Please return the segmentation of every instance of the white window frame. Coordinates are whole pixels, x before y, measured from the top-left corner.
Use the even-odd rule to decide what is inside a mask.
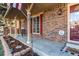
[[[32,34],[40,34],[40,16],[33,16],[32,19]],[[34,23],[33,24],[34,20],[35,17],[39,17],[39,33],[37,33],[33,31],[33,27]]]

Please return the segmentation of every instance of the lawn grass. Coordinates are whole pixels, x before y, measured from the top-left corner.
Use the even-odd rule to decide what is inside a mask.
[[[3,47],[0,39],[0,56],[3,56],[4,54]]]

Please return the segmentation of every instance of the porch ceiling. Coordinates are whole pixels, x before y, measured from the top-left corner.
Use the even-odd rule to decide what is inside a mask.
[[[34,4],[31,10],[31,14],[33,15],[37,14],[41,12],[45,12],[46,11],[51,10],[55,7],[61,6],[59,5],[62,3],[34,3]],[[21,19],[26,17],[21,13],[22,12],[18,10],[13,8],[12,10],[11,8],[6,17],[7,18],[12,18],[13,19],[16,15],[18,19]],[[29,3],[24,3],[23,7],[25,7],[27,9],[31,4],[32,3],[27,4]],[[26,12],[23,8],[23,10],[26,15]],[[62,4],[64,4],[63,2]]]
[[[42,12],[53,9],[55,6],[56,8],[56,3],[35,3],[31,11],[32,13],[32,15],[39,14],[37,13]]]

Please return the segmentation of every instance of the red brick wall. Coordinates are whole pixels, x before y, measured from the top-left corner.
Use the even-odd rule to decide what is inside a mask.
[[[51,40],[58,41],[67,40],[67,5],[63,6],[65,5],[61,5],[59,8],[55,7],[53,7],[55,8],[50,11],[46,11],[43,16],[43,37],[44,37]],[[65,35],[63,36],[61,36],[58,34],[59,30],[64,30],[65,31]],[[61,11],[62,9],[62,14],[60,15],[57,14],[60,7]]]

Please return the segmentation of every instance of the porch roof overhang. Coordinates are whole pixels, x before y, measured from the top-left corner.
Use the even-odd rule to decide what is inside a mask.
[[[33,5],[30,11],[32,16],[37,14],[41,12],[46,12],[46,11],[54,9],[54,7],[58,7],[62,5],[60,4],[62,3],[33,3]],[[10,9],[5,18],[9,18],[12,19],[17,16],[18,19],[22,19],[26,17],[21,13],[22,12],[16,9],[12,8],[13,9]],[[26,3],[24,4],[26,5],[22,6],[26,8],[22,10],[26,15],[27,17],[27,13],[26,9],[30,9],[28,8],[30,7],[32,3],[28,3],[30,4]],[[65,5],[63,2],[62,4]]]
[[[18,9],[12,8],[11,8],[5,17],[5,18],[14,19],[16,16],[17,19],[21,19],[25,18],[23,14],[22,15],[21,11],[16,10]]]
[[[16,8],[10,8],[7,13],[5,17],[5,18],[14,19],[16,17],[18,19],[24,19],[25,17],[21,11]],[[30,3],[23,3],[22,6],[22,10],[27,16],[27,12],[23,9],[26,8],[27,9],[30,5]]]
[[[55,7],[56,7],[57,4],[55,3],[38,3],[34,4],[34,5],[31,11],[32,15],[33,15],[37,14],[41,12],[45,12],[49,10],[51,10]]]

